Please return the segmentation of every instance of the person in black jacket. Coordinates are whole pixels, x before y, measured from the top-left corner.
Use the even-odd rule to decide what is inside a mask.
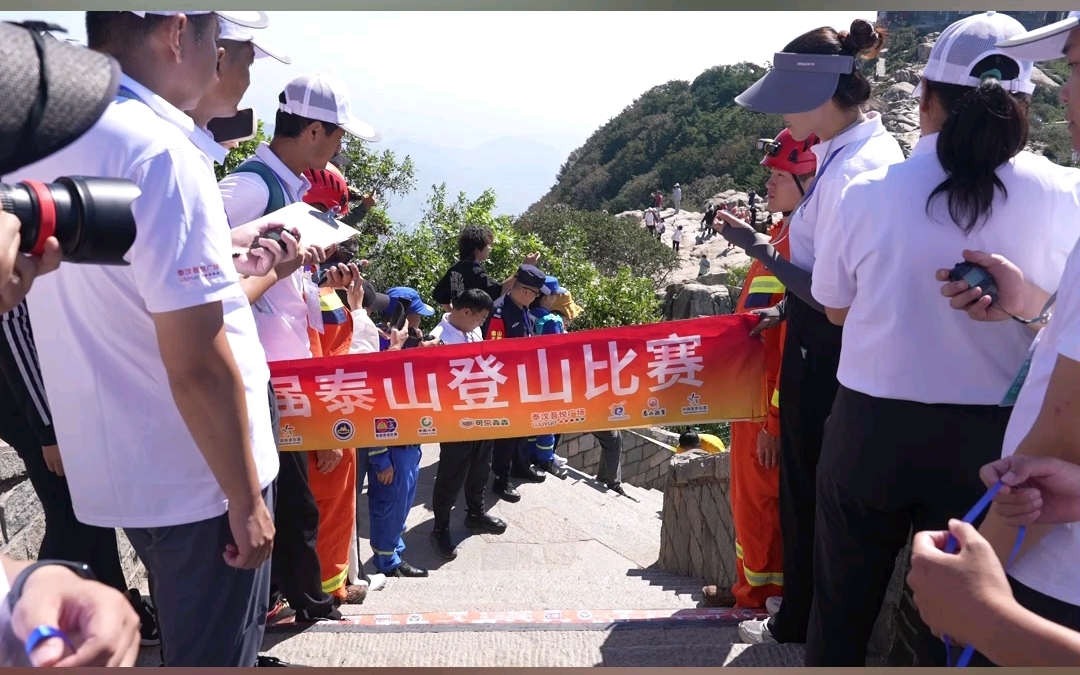
[[[460,233],[458,242],[459,260],[444,275],[437,283],[432,293],[432,298],[447,312],[452,311],[452,300],[466,290],[476,288],[485,291],[494,302],[511,288],[515,281],[516,273],[500,283],[489,277],[482,264],[490,254],[494,238],[492,230],[487,227],[468,225]],[[523,265],[536,265],[539,257],[539,253],[533,253],[522,261]]]
[[[13,309],[0,316],[0,375],[5,383],[0,388],[0,437],[14,449],[26,467],[27,475],[42,505],[45,517],[45,533],[36,558],[85,562],[89,566],[98,580],[126,594],[138,613],[141,623],[141,645],[146,646],[158,645],[159,641],[154,612],[136,588],[128,590],[119,556],[115,531],[111,528],[94,527],[80,522],[75,515],[58,447],[34,342],[27,305],[24,299]]]

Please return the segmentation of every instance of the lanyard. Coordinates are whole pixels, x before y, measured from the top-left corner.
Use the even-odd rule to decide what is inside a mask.
[[[836,150],[827,157],[820,170],[816,173],[814,181],[811,183],[798,208],[800,215],[804,212],[806,207],[815,191],[818,183],[832,161],[847,145],[847,143]]]
[[[988,491],[969,511],[963,518],[963,522],[971,523],[981,514],[988,509],[994,497],[1004,485],[1000,481],[993,486]],[[1022,545],[1026,528],[1020,526],[1013,549],[1005,566],[1006,571],[1011,567]],[[973,645],[967,645],[956,663],[956,667],[966,667],[974,652]],[[956,553],[959,543],[951,533],[947,540],[944,552],[949,553]],[[951,639],[946,635],[942,635],[946,650],[947,665],[951,667]]]

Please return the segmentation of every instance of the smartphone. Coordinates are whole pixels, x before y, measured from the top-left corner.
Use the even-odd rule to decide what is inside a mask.
[[[232,117],[214,118],[208,123],[207,127],[217,143],[234,142],[243,142],[253,139],[257,134],[257,118],[253,108],[248,108],[240,111]]]
[[[395,308],[389,323],[390,328],[400,330],[405,327],[407,320],[409,304],[407,301],[399,299],[398,304]]]

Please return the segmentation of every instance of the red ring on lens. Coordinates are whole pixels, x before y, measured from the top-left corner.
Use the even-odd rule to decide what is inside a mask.
[[[45,184],[38,181],[26,180],[21,183],[28,187],[34,194],[38,201],[40,225],[37,240],[29,254],[39,256],[43,253],[45,240],[55,235],[57,221],[55,204],[48,188]]]

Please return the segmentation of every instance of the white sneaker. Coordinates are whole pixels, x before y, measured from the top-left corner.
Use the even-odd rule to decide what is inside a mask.
[[[386,575],[379,573],[369,574],[368,591],[370,592],[380,590],[385,585],[386,579]]]
[[[782,603],[782,596],[774,596],[767,599],[766,604],[766,608],[770,617],[775,616],[778,612]]]
[[[750,620],[741,622],[738,627],[738,635],[741,641],[745,644],[755,644],[776,643],[776,641],[767,627],[768,619],[761,620]]]
[[[567,465],[567,459],[557,455],[555,455],[553,460],[553,464],[558,467],[562,467]]]

